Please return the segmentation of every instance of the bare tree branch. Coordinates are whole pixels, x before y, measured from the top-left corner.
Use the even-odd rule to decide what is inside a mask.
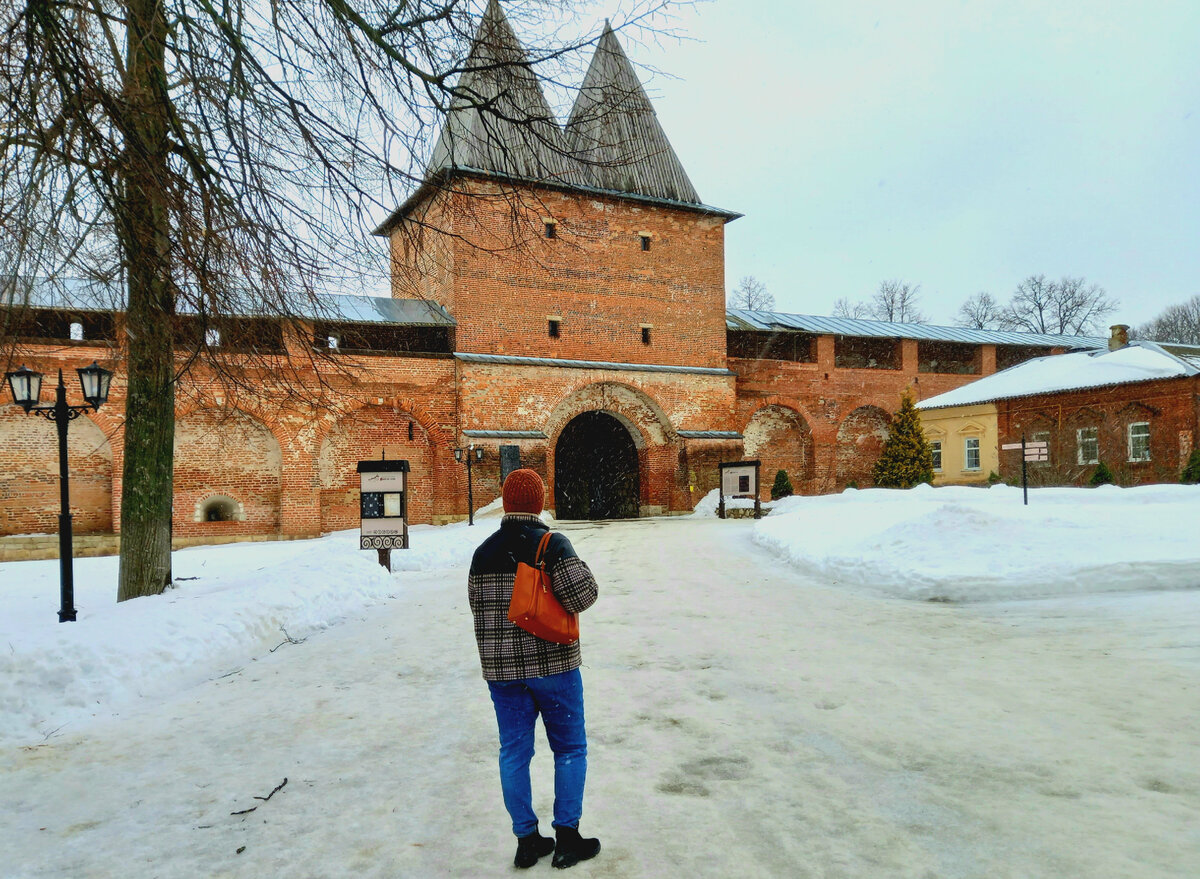
[[[763,283],[753,276],[744,276],[739,282],[737,287],[729,294],[729,307],[736,308],[769,311],[775,309],[775,299]]]
[[[1151,321],[1136,328],[1131,335],[1137,338],[1182,344],[1200,345],[1200,294],[1182,303],[1170,306]]]
[[[1012,330],[1045,334],[1079,335],[1099,332],[1103,319],[1117,308],[1118,303],[1096,284],[1088,285],[1083,278],[1064,277],[1056,282],[1047,280],[1044,275],[1035,275],[1028,278],[1019,285],[1001,319],[1001,327]]]
[[[970,298],[960,306],[956,318],[956,325],[963,327],[977,329],[1001,329],[1004,310],[991,294],[985,291],[980,291]]]

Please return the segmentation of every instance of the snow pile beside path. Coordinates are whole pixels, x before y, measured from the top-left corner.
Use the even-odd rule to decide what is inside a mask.
[[[831,585],[909,599],[965,601],[1017,599],[1103,592],[1200,588],[1200,540],[1195,539],[1196,522],[1200,522],[1200,486],[1160,485],[1122,489],[1110,485],[1095,489],[1063,488],[1030,489],[1028,506],[1023,506],[1021,489],[1000,485],[988,489],[920,486],[911,490],[848,490],[841,495],[787,498],[755,528],[755,540],[788,560],[801,571]]]
[[[410,550],[392,551],[393,575],[378,565],[376,552],[359,550],[357,529],[307,541],[238,544],[177,551],[172,558],[176,587],[159,596],[116,603],[117,557],[75,560],[77,622],[60,624],[57,619],[59,585],[57,560],[0,564],[0,705],[0,740],[36,740],[63,725],[94,716],[106,716],[140,697],[163,696],[233,670],[290,638],[301,639],[396,595],[404,586],[404,572],[466,566],[476,545],[495,529],[462,526],[410,528]]]

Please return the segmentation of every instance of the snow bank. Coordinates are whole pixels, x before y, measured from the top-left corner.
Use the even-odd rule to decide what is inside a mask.
[[[755,540],[811,576],[829,585],[908,599],[963,601],[1000,600],[1105,592],[1195,588],[1200,586],[1200,541],[1195,540],[1195,523],[1200,520],[1200,486],[1160,485],[1124,489],[1116,487],[1030,489],[1028,506],[1023,506],[1021,489],[1000,485],[988,489],[920,486],[911,490],[848,490],[841,495],[785,498],[755,529]]]
[[[696,503],[691,516],[699,518],[710,518],[717,517],[719,504],[719,489],[713,489]],[[739,508],[744,509],[751,509],[755,506],[752,498],[738,497],[725,497],[725,505],[727,509]],[[762,503],[762,510],[764,515],[779,502]]]
[[[301,639],[394,596],[403,586],[404,572],[466,566],[474,549],[494,528],[468,528],[465,523],[438,528],[417,525],[409,530],[412,549],[392,552],[392,575],[378,565],[376,552],[359,550],[357,529],[310,541],[250,543],[176,551],[172,560],[176,586],[159,596],[116,603],[118,561],[115,557],[78,559],[75,563],[77,622],[60,624],[57,619],[59,584],[57,560],[0,564],[0,705],[0,739],[35,740],[52,732],[47,717],[57,725],[107,713],[139,697],[164,695],[237,668],[290,638]]]

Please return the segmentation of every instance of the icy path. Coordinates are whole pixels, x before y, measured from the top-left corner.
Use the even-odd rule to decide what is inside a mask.
[[[572,877],[1088,877],[1194,877],[1200,874],[1200,593],[1167,593],[959,607],[847,595],[795,577],[751,542],[749,521],[658,520],[565,527],[602,582],[601,602],[584,617],[584,657],[592,756],[583,830],[601,835],[605,850]],[[512,844],[494,770],[494,721],[474,653],[462,570],[405,575],[398,599],[161,703],[38,746],[0,751],[0,875],[7,877],[478,877],[512,875]],[[534,772],[539,806],[548,825],[551,758],[541,742]],[[287,777],[289,783],[267,802],[257,801]]]

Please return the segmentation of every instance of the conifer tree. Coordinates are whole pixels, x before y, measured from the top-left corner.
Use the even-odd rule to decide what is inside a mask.
[[[771,496],[772,500],[776,500],[782,497],[792,496],[793,492],[793,487],[787,472],[785,469],[778,469],[771,491]]]
[[[1181,482],[1185,484],[1195,484],[1200,483],[1200,448],[1192,451],[1187,463],[1181,475]]]
[[[874,466],[873,475],[875,486],[882,487],[909,488],[921,483],[931,483],[933,479],[932,453],[921,426],[920,415],[909,392],[905,391],[902,396],[900,409],[891,423],[881,456]]]
[[[1101,461],[1097,465],[1087,484],[1092,487],[1108,484],[1113,484],[1115,481],[1114,475],[1108,466]]]

